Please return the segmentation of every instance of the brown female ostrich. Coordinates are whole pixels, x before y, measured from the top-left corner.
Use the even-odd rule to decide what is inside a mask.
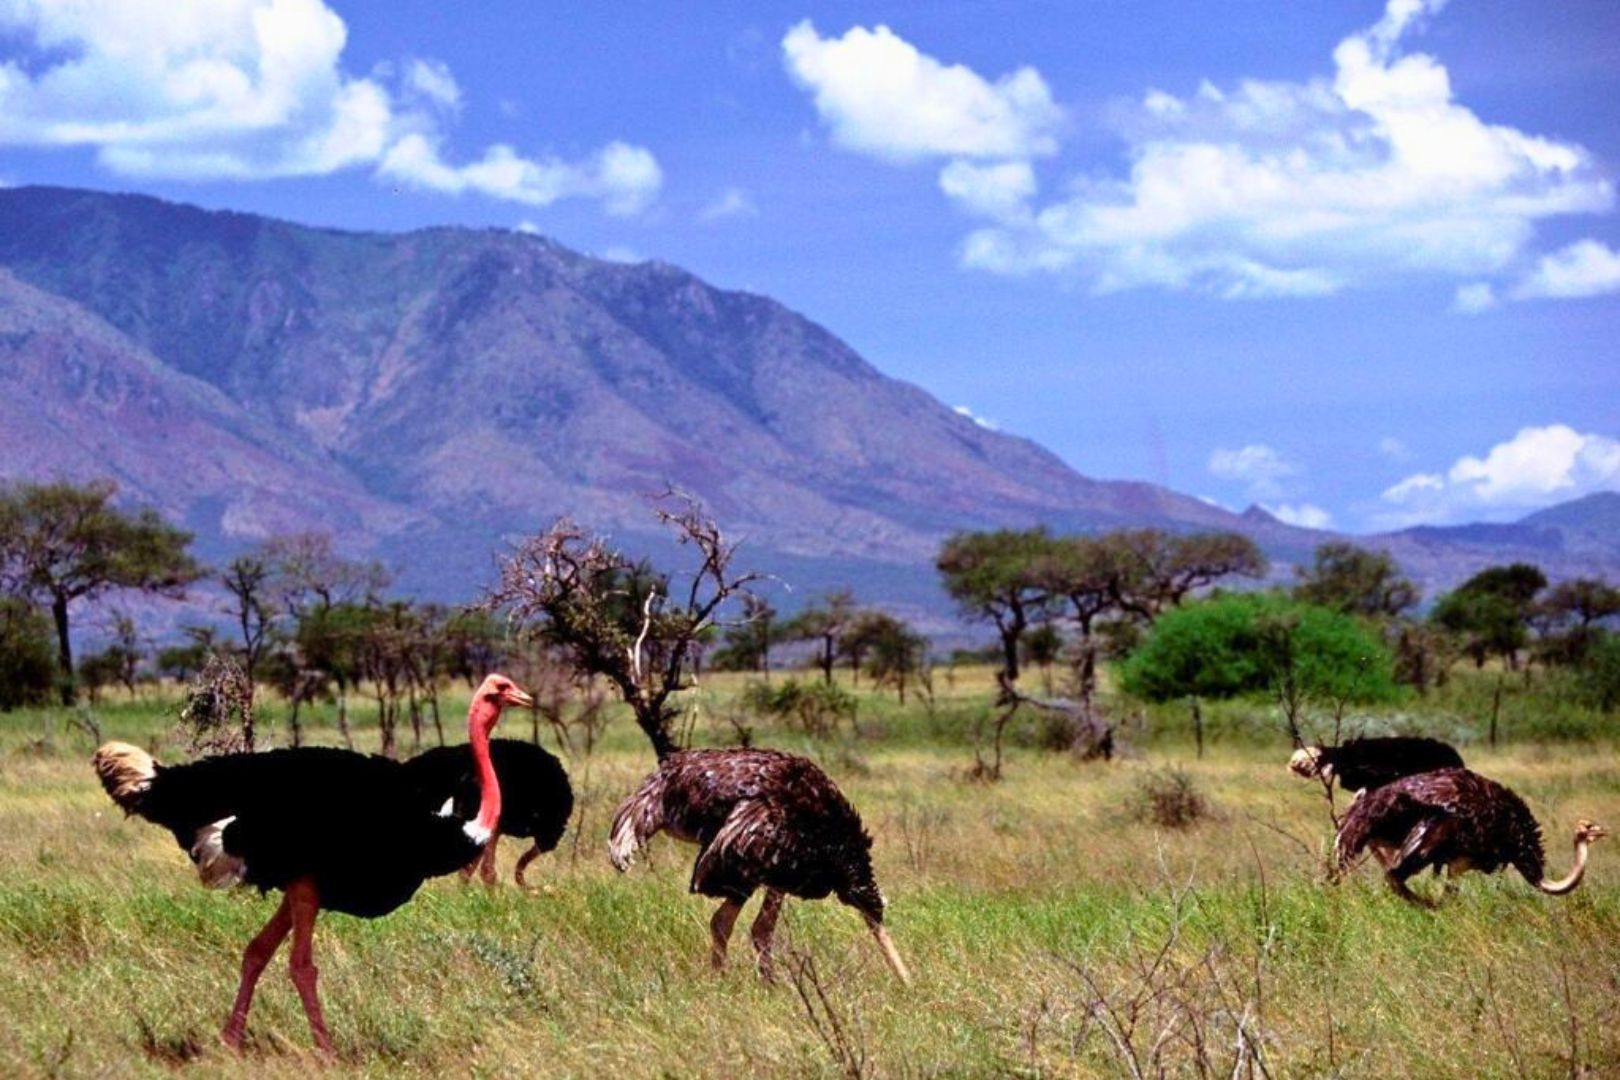
[[[807,759],[776,751],[752,749],[701,749],[670,753],[618,809],[611,828],[610,859],[620,872],[629,868],[635,851],[660,830],[699,846],[689,890],[723,900],[711,921],[712,961],[716,968],[723,966],[732,929],[743,905],[758,888],[765,888],[765,899],[750,932],[763,978],[772,979],[771,942],[785,893],[811,900],[831,895],[862,913],[888,964],[904,984],[910,977],[883,924],[884,900],[873,878],[870,855],[871,841],[857,813],[826,774]]]
[[[111,741],[96,751],[92,762],[108,794],[123,809],[169,829],[194,862],[205,886],[222,888],[241,883],[285,893],[279,908],[244,951],[239,989],[221,1039],[233,1049],[241,1045],[257,980],[285,938],[293,936],[290,975],[301,999],[317,1046],[329,1054],[333,1048],[317,995],[312,940],[316,919],[323,908],[372,919],[388,913],[409,900],[426,878],[456,872],[480,855],[501,815],[501,794],[489,750],[489,737],[505,705],[532,707],[531,698],[504,676],[489,675],[480,686],[469,708],[468,729],[480,797],[474,819],[465,820],[425,808],[408,771],[399,762],[340,749],[313,747],[214,756],[179,765],[161,765],[135,745]]]
[[[1335,848],[1341,870],[1349,868],[1365,848],[1383,865],[1389,885],[1404,899],[1431,907],[1435,902],[1417,896],[1407,887],[1406,880],[1427,867],[1446,871],[1448,891],[1458,874],[1471,870],[1492,873],[1510,864],[1535,888],[1552,895],[1568,894],[1580,884],[1586,869],[1589,844],[1607,835],[1605,828],[1590,821],[1578,820],[1574,836],[1574,867],[1566,877],[1556,880],[1545,879],[1545,861],[1540,828],[1521,798],[1506,787],[1463,768],[1448,768],[1402,778],[1366,792],[1349,810],[1339,827]]]

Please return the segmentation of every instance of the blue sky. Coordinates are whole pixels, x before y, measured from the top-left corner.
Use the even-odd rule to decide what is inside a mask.
[[[879,367],[1006,431],[1038,440],[1090,476],[1149,479],[1238,508],[1256,500],[1291,520],[1357,532],[1424,522],[1502,519],[1591,491],[1620,489],[1620,269],[1620,5],[1610,0],[1403,0],[1301,4],[1290,0],[986,3],[445,4],[396,0],[172,0],[160,22],[144,0],[41,4],[0,0],[0,181],[124,189],[337,227],[396,230],[443,223],[533,229],[603,257],[675,262],[720,285],[768,293],[831,328]]]

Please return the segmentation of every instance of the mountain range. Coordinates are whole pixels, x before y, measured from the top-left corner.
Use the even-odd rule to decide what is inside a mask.
[[[645,497],[673,485],[698,496],[745,549],[744,562],[776,574],[802,595],[848,583],[865,599],[936,614],[947,610],[930,563],[942,537],[957,529],[1044,524],[1059,532],[1150,525],[1176,530],[1233,528],[1253,536],[1279,564],[1303,561],[1330,534],[1292,527],[1259,510],[1239,515],[1147,482],[1090,480],[1035,443],[983,427],[910,384],[884,376],[829,331],[767,297],[714,287],[670,264],[607,262],[518,231],[436,228],[401,234],[344,232],[133,196],[55,188],[0,189],[0,478],[115,478],[128,500],[155,506],[196,533],[201,555],[218,559],[278,532],[327,528],[349,552],[389,560],[410,592],[452,599],[474,595],[504,542],[564,515],[646,551],[661,546]],[[1603,494],[1532,515],[1517,524],[1413,529],[1357,541],[1389,550],[1430,591],[1492,562],[1531,558],[1556,576],[1620,574],[1620,494]]]

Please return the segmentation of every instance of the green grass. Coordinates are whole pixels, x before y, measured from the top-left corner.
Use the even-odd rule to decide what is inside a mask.
[[[1133,1053],[1147,1075],[1199,1075],[1195,1044],[1203,1039],[1227,1076],[1240,1024],[1259,1045],[1271,1077],[1458,1077],[1614,1075],[1620,1061],[1620,851],[1598,845],[1587,884],[1564,901],[1538,895],[1515,876],[1470,877],[1447,908],[1431,913],[1398,902],[1367,869],[1335,886],[1322,879],[1328,824],[1321,796],[1286,773],[1275,717],[1263,703],[1208,706],[1211,753],[1194,761],[1183,709],[1146,710],[1132,728],[1134,755],[1111,764],[1082,764],[1014,742],[1001,784],[968,782],[972,722],[985,706],[982,672],[963,672],[933,710],[863,697],[858,732],[829,747],[762,726],[758,741],[817,753],[866,817],[897,943],[917,979],[910,990],[896,985],[852,912],[832,902],[790,903],[781,928],[783,950],[816,974],[762,986],[741,925],[727,972],[706,966],[708,903],[685,892],[692,850],[660,839],[630,875],[616,875],[605,861],[604,831],[613,807],[651,764],[637,733],[619,719],[592,760],[569,762],[581,799],[580,834],[530,868],[531,893],[509,885],[517,844],[503,845],[501,889],[433,881],[406,907],[381,921],[324,916],[316,937],[324,1000],[341,1055],[338,1076],[1124,1076]],[[214,1042],[235,986],[241,948],[273,909],[272,898],[205,892],[166,832],[124,819],[100,791],[86,763],[93,739],[60,713],[20,712],[0,719],[0,1076],[307,1076],[316,1061],[282,954],[262,982],[242,1058]],[[1620,768],[1601,720],[1549,699],[1539,705],[1562,726],[1532,728],[1533,697],[1552,698],[1547,688],[1518,695],[1501,747],[1465,746],[1470,764],[1518,789],[1547,827],[1553,871],[1562,872],[1577,815],[1620,824]],[[1443,700],[1410,701],[1358,718],[1370,730],[1456,730],[1489,704],[1490,675],[1452,687]],[[1142,776],[1175,765],[1208,801],[1211,815],[1187,830],[1159,830],[1133,813]],[[105,736],[130,738],[175,757],[162,702],[110,702],[96,711]],[[709,679],[697,737],[718,742],[729,729],[715,721],[737,680]]]

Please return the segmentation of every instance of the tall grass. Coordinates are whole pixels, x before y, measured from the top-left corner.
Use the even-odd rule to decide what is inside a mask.
[[[407,907],[380,921],[325,915],[316,934],[323,993],[341,1055],[337,1076],[1124,1076],[1519,1077],[1616,1075],[1620,1065],[1620,852],[1599,844],[1586,886],[1564,901],[1538,895],[1514,876],[1472,877],[1439,913],[1403,905],[1368,870],[1332,885],[1321,874],[1329,827],[1319,790],[1288,777],[1277,718],[1264,701],[1206,705],[1210,753],[1195,761],[1183,711],[1144,709],[1129,731],[1134,757],[1102,765],[1015,744],[1001,784],[966,783],[972,720],[989,695],[979,672],[963,672],[931,709],[862,693],[854,732],[823,743],[760,723],[756,740],[818,755],[865,816],[896,941],[917,979],[909,990],[894,983],[855,914],[833,902],[789,903],[780,933],[780,983],[762,985],[741,930],[726,972],[707,969],[707,902],[686,893],[692,849],[660,839],[630,875],[615,875],[602,855],[607,816],[652,762],[637,731],[615,720],[579,783],[583,833],[531,868],[529,893],[508,884],[518,845],[502,847],[502,888],[433,881]],[[274,907],[270,897],[204,892],[167,833],[117,813],[85,765],[94,738],[58,712],[0,716],[0,1076],[306,1076],[315,1065],[302,1013],[280,957],[262,982],[245,1055],[229,1055],[214,1040],[235,986],[241,948]],[[1518,789],[1547,827],[1554,872],[1562,872],[1575,816],[1620,823],[1620,769],[1605,725],[1537,683],[1518,700],[1505,696],[1499,747],[1467,739],[1470,764]],[[1495,673],[1355,719],[1369,730],[1475,731]],[[1143,778],[1172,767],[1213,809],[1186,828],[1163,829],[1135,813]],[[174,752],[162,701],[111,702],[96,714],[103,733]],[[708,679],[693,730],[717,741],[734,680]]]

